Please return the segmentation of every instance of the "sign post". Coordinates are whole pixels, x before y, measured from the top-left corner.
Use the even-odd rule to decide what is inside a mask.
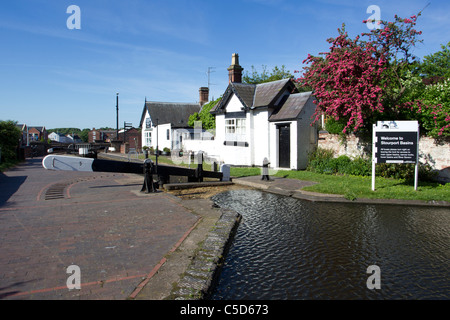
[[[418,165],[419,157],[418,153],[419,137],[419,126],[417,121],[378,121],[377,125],[373,124],[373,137],[372,160],[372,190],[375,191],[375,169],[376,163],[415,163],[415,170],[414,189],[417,190],[418,178]]]

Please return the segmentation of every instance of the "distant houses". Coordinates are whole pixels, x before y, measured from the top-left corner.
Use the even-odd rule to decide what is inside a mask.
[[[74,143],[81,143],[83,142],[81,138],[78,135],[74,134],[65,135],[60,133],[54,132],[52,132],[52,133],[48,135],[48,139],[55,142],[67,144]]]
[[[45,141],[48,139],[48,135],[47,131],[45,127],[30,127],[28,128],[28,132],[31,141]]]
[[[60,133],[53,132],[49,134],[48,137],[51,141],[53,141],[61,143],[70,143],[70,139],[66,136]]]
[[[48,137],[48,134],[46,129],[45,126],[28,126],[25,124],[17,124],[16,126],[22,133],[21,140],[20,142],[21,146],[29,145],[30,142],[37,141],[47,141]]]
[[[19,142],[19,146],[25,146],[29,143],[29,139],[27,138],[28,128],[26,124],[16,124],[16,127],[20,130],[22,134]]]
[[[110,142],[114,140],[116,140],[117,131],[116,130],[108,129],[99,129],[93,128],[88,134],[88,143],[101,143]]]
[[[68,143],[81,143],[84,141],[76,134],[70,134],[66,136],[68,137],[66,138],[68,138],[70,142]]]
[[[127,144],[127,149],[131,148],[140,151],[142,147],[140,130],[132,127],[124,129],[120,129],[118,133],[119,135],[117,139],[117,130],[109,129],[99,129],[93,128],[88,134],[88,143],[101,143],[99,144],[109,143],[117,141],[120,141]]]

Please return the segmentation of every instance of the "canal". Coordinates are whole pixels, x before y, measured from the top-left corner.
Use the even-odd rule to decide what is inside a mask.
[[[213,196],[214,202],[220,206],[232,209],[242,215],[242,220],[231,244],[217,286],[209,298],[213,300],[254,300],[343,299],[450,299],[449,259],[450,255],[450,209],[438,208],[388,205],[372,205],[311,202],[254,190],[233,190]],[[368,289],[368,282],[374,284],[375,279],[379,280],[380,289]],[[379,271],[368,271],[368,266],[377,266]]]

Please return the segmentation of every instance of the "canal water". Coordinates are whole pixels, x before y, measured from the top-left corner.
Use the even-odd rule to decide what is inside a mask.
[[[242,219],[228,253],[217,286],[209,299],[216,300],[235,300],[252,299],[256,300],[343,299],[450,299],[449,259],[450,255],[450,210],[446,208],[437,208],[387,205],[372,205],[329,203],[318,203],[252,190],[236,190],[219,194],[213,197],[214,202],[220,206],[232,209],[241,214]],[[379,279],[379,289],[368,289],[375,284]],[[378,266],[377,271],[368,270],[369,266]]]

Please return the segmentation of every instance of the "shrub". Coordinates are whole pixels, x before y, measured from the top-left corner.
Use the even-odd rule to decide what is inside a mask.
[[[349,171],[347,174],[354,175],[363,176],[367,176],[371,175],[371,159],[367,159],[360,157],[358,157],[352,161]]]
[[[334,153],[332,150],[319,148],[317,150],[309,155],[309,164],[307,170],[310,171],[323,174],[344,174],[360,176],[366,176],[371,174],[371,160],[369,160],[359,157],[352,160],[352,159],[344,155],[334,159]]]
[[[335,120],[335,119],[331,117],[327,119],[325,124],[325,128],[329,133],[333,134],[337,134],[341,135],[346,125],[344,121],[340,120]]]
[[[309,154],[309,157],[308,166],[307,170],[319,173],[332,173],[332,170],[328,168],[329,166],[329,162],[333,159],[334,153],[332,150],[320,148],[317,148],[316,150]]]
[[[372,172],[372,160],[367,158],[359,157],[352,159],[345,155],[334,158],[334,151],[327,149],[318,148],[309,155],[309,164],[306,170],[322,174],[343,174],[357,176],[371,176]],[[376,165],[376,176],[379,177],[399,179],[410,181],[414,180],[415,168],[415,164],[388,164],[384,163]],[[424,181],[432,181],[436,174],[436,173],[428,163],[425,164],[419,163],[419,180]]]
[[[16,126],[17,122],[13,121],[0,121],[0,137],[1,159],[5,162],[16,160],[17,156],[16,150],[18,146],[18,144],[21,134],[20,130]]]
[[[409,181],[413,181],[415,173],[415,164],[391,164],[383,163],[376,165],[376,175],[387,178],[402,179]],[[425,164],[419,163],[419,180],[424,181],[431,181],[436,175],[436,173],[429,164]]]

